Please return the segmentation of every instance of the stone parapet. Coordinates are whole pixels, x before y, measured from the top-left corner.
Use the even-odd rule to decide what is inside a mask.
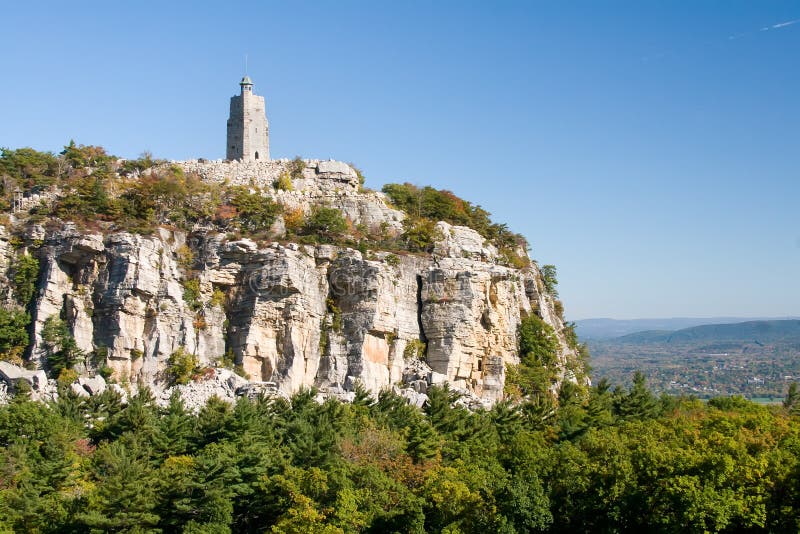
[[[205,181],[216,183],[227,183],[231,185],[256,186],[264,189],[273,188],[276,181],[283,173],[288,172],[290,160],[284,159],[266,161],[212,160],[200,160],[171,161],[164,166],[178,165],[187,173],[196,173]],[[337,192],[357,192],[359,188],[358,176],[355,170],[346,163],[330,160],[304,159],[305,167],[302,171],[302,178],[296,177],[292,180],[293,191],[330,193]]]

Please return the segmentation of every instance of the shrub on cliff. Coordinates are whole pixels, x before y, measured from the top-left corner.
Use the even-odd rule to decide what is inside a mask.
[[[320,207],[316,207],[305,222],[302,233],[307,236],[312,236],[316,237],[318,241],[324,243],[333,242],[344,236],[348,229],[348,224],[341,211],[334,208]]]
[[[139,158],[131,160],[125,160],[119,173],[126,175],[136,172],[140,172],[152,168],[157,165],[166,163],[166,160],[154,159],[152,153],[146,151],[141,154]]]
[[[435,225],[433,220],[421,218],[409,218],[403,221],[404,230],[399,239],[405,249],[414,252],[431,252],[436,238]]]
[[[22,363],[22,356],[29,343],[29,338],[27,329],[30,322],[30,317],[26,312],[16,309],[8,309],[4,307],[0,307],[0,360],[4,360],[19,365]]]
[[[186,351],[184,347],[180,347],[169,356],[165,373],[170,384],[187,384],[197,368],[199,363],[197,356]]]
[[[529,315],[520,322],[519,329],[519,349],[521,361],[529,365],[541,365],[548,366],[556,364],[559,345],[555,332],[551,326],[535,315]]]
[[[427,348],[427,344],[423,341],[419,339],[413,339],[407,341],[403,354],[404,359],[408,360],[413,358],[420,359],[424,359],[426,352]]]
[[[41,334],[46,357],[46,364],[52,375],[57,377],[65,369],[70,369],[83,358],[85,357],[85,353],[79,348],[66,323],[56,315],[47,318],[44,323]]]
[[[80,168],[89,167],[93,168],[104,167],[111,164],[116,158],[108,154],[104,148],[100,146],[84,145],[78,145],[72,139],[61,153],[69,164],[74,168]]]
[[[173,167],[167,170],[141,177],[120,196],[121,219],[127,219],[126,224],[132,226],[171,223],[187,229],[197,221],[210,219],[215,213],[221,201],[219,187],[202,181],[199,177],[193,174],[186,174],[178,167]]]
[[[93,219],[97,217],[109,214],[109,206],[110,200],[107,191],[107,177],[98,172],[88,176],[79,176],[66,181],[62,185],[64,193],[58,200],[54,207],[53,214],[62,219],[70,220]]]
[[[438,190],[429,186],[420,188],[409,183],[402,184],[387,184],[381,189],[390,199],[393,204],[410,215],[432,219],[436,221],[442,220],[452,224],[470,226],[475,228],[488,226],[490,223],[487,212],[458,197],[448,190]]]
[[[237,214],[236,221],[241,229],[254,232],[268,231],[281,211],[280,206],[274,202],[271,198],[264,196],[259,192],[251,193],[248,188],[238,186],[231,188],[230,199],[230,203],[237,209]]]
[[[202,303],[200,299],[200,283],[198,279],[194,278],[190,278],[183,281],[183,299],[191,310],[198,311],[202,308]]]
[[[356,173],[358,179],[359,185],[359,192],[369,191],[365,186],[366,179],[363,173],[359,167],[352,163],[347,163]]]
[[[193,173],[186,174],[180,166],[153,168],[164,162],[146,154],[136,160],[125,161],[119,168],[116,156],[109,155],[103,147],[78,145],[71,141],[59,156],[26,148],[15,150],[2,149],[0,156],[0,204],[9,204],[17,187],[27,193],[33,188],[43,189],[49,187],[51,193],[58,191],[58,196],[52,204],[48,202],[32,207],[31,216],[40,219],[48,215],[85,224],[100,222],[111,223],[98,227],[149,234],[160,224],[172,225],[188,230],[196,223],[211,220],[221,203],[221,189],[219,185],[206,183]],[[130,179],[130,174],[152,168],[152,172]],[[59,186],[57,191],[49,186]]]
[[[500,257],[506,263],[517,268],[527,267],[528,262],[516,250],[528,248],[524,237],[509,230],[507,225],[492,222],[488,211],[463,199],[446,190],[438,190],[429,186],[421,188],[408,183],[402,184],[386,184],[382,190],[388,197],[391,203],[409,215],[417,232],[427,226],[421,221],[444,221],[451,224],[470,227],[495,245],[500,250]],[[413,236],[406,236],[404,242],[412,247],[410,250],[425,250],[426,245]]]
[[[306,166],[305,162],[300,156],[296,156],[287,166],[287,170],[289,174],[289,178],[292,180],[303,179],[303,171],[305,170]]]
[[[281,191],[293,191],[294,189],[292,179],[288,172],[283,172],[273,183],[273,187]]]

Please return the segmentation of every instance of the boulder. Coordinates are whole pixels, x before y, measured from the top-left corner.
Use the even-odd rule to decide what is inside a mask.
[[[46,373],[41,370],[28,370],[5,361],[0,361],[0,380],[6,383],[9,388],[14,389],[20,381],[26,381],[34,392],[39,392],[44,390],[48,384]]]
[[[78,378],[77,383],[91,395],[96,395],[100,394],[105,391],[106,387],[106,383],[102,376],[98,376],[92,377],[82,377]]]

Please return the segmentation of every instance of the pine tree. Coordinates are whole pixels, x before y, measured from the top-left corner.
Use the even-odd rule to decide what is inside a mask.
[[[107,531],[131,531],[137,529],[143,530],[156,527],[160,518],[154,512],[157,502],[157,479],[145,452],[137,444],[128,445],[122,439],[100,446],[94,456],[92,470],[95,480],[94,490],[88,495],[85,511],[77,515],[78,523],[87,529],[95,529]]]
[[[642,419],[649,419],[657,416],[659,411],[659,402],[646,385],[646,378],[642,372],[638,371],[634,375],[633,384],[627,394],[619,398],[615,406],[618,417],[623,420]]]
[[[352,403],[355,406],[369,406],[373,404],[375,400],[372,396],[371,392],[365,388],[361,381],[357,382],[354,390],[355,394],[355,397]]]
[[[42,329],[41,335],[47,359],[47,366],[53,376],[58,377],[62,370],[66,369],[70,369],[78,362],[85,357],[85,353],[78,347],[76,342],[65,322],[57,316],[51,316],[46,320]]]
[[[196,419],[187,411],[178,391],[174,391],[170,398],[169,405],[163,410],[158,422],[158,432],[156,440],[158,450],[163,456],[175,456],[187,454],[190,450],[191,442]]]
[[[415,463],[421,463],[422,461],[434,458],[438,455],[440,439],[435,429],[426,421],[420,418],[418,422],[409,426],[406,438],[406,450]]]
[[[586,409],[587,423],[589,427],[600,428],[613,424],[613,405],[609,382],[606,378],[602,378],[590,391],[589,398]]]
[[[558,426],[559,438],[566,440],[574,439],[587,430],[588,426],[587,415],[584,404],[585,393],[582,388],[569,381],[563,381],[559,393],[559,403],[556,418]]]
[[[409,405],[406,399],[391,390],[385,389],[379,393],[377,402],[370,406],[370,411],[374,419],[380,424],[384,424],[394,430],[401,430],[409,427],[417,422],[419,415],[419,410]]]
[[[423,409],[433,427],[442,434],[453,434],[463,429],[466,412],[463,408],[454,408],[453,403],[459,398],[459,394],[449,389],[449,384],[443,386],[433,386],[429,388],[427,392],[428,398]]]
[[[519,432],[523,429],[523,419],[519,407],[507,400],[499,402],[494,405],[489,413],[492,424],[502,441],[508,441]]]
[[[92,436],[95,441],[110,440],[118,439],[127,432],[135,433],[141,440],[153,441],[159,432],[158,423],[158,412],[152,392],[147,388],[143,388],[132,398],[124,409],[109,417],[107,421],[97,425],[93,430]]]
[[[556,405],[550,395],[538,395],[521,405],[520,409],[527,428],[534,430],[543,430],[556,413]]]
[[[214,443],[232,435],[231,426],[233,422],[233,411],[229,403],[224,401],[215,395],[211,397],[201,409],[196,419],[196,427],[194,436],[195,444],[199,449],[208,444]]]

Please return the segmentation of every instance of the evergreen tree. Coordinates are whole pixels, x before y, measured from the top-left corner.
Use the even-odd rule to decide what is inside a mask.
[[[423,408],[432,426],[439,432],[446,435],[456,434],[464,428],[464,420],[466,415],[465,410],[453,407],[453,403],[459,398],[459,394],[449,389],[448,383],[441,386],[433,386],[429,388],[427,392],[428,398]]]
[[[625,420],[641,419],[652,418],[658,415],[659,407],[658,401],[646,385],[646,379],[643,373],[637,371],[634,375],[633,380],[633,384],[627,394],[622,396],[618,397],[615,407],[616,414],[620,419]]]
[[[544,430],[556,414],[556,406],[553,398],[549,395],[539,395],[523,403],[520,408],[523,419],[528,429],[537,430]]]
[[[611,425],[614,419],[613,410],[613,401],[609,383],[607,379],[603,378],[590,390],[589,398],[586,409],[587,426],[599,428]]]
[[[499,402],[494,405],[489,413],[492,424],[496,430],[499,437],[503,442],[513,439],[514,436],[523,429],[523,419],[518,406],[507,399],[506,401]]]
[[[233,424],[233,411],[229,403],[224,401],[215,395],[211,397],[201,409],[196,419],[196,426],[194,436],[196,448],[201,448],[206,445],[222,440],[233,435],[231,427]]]
[[[176,394],[164,408],[157,408],[151,393],[144,389],[125,406],[114,392],[84,399],[67,395],[48,405],[18,397],[0,408],[0,532],[440,532],[572,532],[795,531],[799,520],[800,420],[783,410],[760,406],[738,397],[717,397],[705,404],[690,398],[662,398],[660,402],[648,392],[642,375],[628,389],[611,392],[608,383],[600,380],[585,399],[579,387],[563,386],[557,408],[550,397],[538,397],[518,406],[500,402],[491,410],[469,412],[453,404],[457,396],[447,388],[431,388],[430,403],[423,412],[387,391],[374,404],[353,406],[332,401],[319,405],[312,390],[302,392],[290,399],[239,399],[234,407],[216,398],[196,416],[189,413]],[[795,405],[796,387],[787,394],[787,409]],[[610,418],[611,405],[620,417]]]
[[[84,353],[78,346],[68,327],[64,321],[56,316],[52,316],[45,320],[42,330],[41,335],[47,359],[47,365],[53,376],[58,377],[62,370],[66,369],[70,369],[77,363],[85,357]]]
[[[163,455],[170,455],[175,456],[184,455],[190,452],[195,424],[195,418],[187,411],[179,392],[175,390],[170,397],[169,404],[161,413],[158,422],[158,431],[155,438],[156,449]]]
[[[30,315],[23,311],[0,307],[0,360],[5,360],[20,363],[23,354],[29,343],[29,337],[27,328],[30,322]]]
[[[559,400],[558,409],[556,413],[556,420],[559,428],[558,433],[560,439],[574,439],[587,430],[589,422],[587,414],[584,404],[584,391],[575,384],[569,381],[564,381],[559,391]]]
[[[152,442],[156,440],[159,433],[158,412],[152,392],[146,388],[142,388],[138,394],[130,399],[126,407],[110,416],[107,421],[98,422],[92,432],[93,438],[96,442],[105,441],[113,441],[120,438],[127,433],[135,434],[140,439]]]
[[[427,421],[420,419],[418,422],[409,426],[406,439],[406,450],[416,464],[417,463],[434,458],[438,455],[439,449],[439,437],[436,431]]]
[[[409,405],[405,399],[396,393],[388,389],[384,389],[379,393],[377,402],[370,406],[370,412],[373,418],[380,424],[385,425],[394,430],[401,430],[415,425],[419,417],[419,410]]]
[[[157,502],[157,492],[158,480],[144,451],[132,442],[128,444],[122,439],[99,446],[93,458],[91,473],[94,479],[94,489],[87,497],[87,505],[83,511],[77,514],[77,523],[86,529],[97,529],[103,531],[133,531],[156,528],[160,517],[154,512]]]

